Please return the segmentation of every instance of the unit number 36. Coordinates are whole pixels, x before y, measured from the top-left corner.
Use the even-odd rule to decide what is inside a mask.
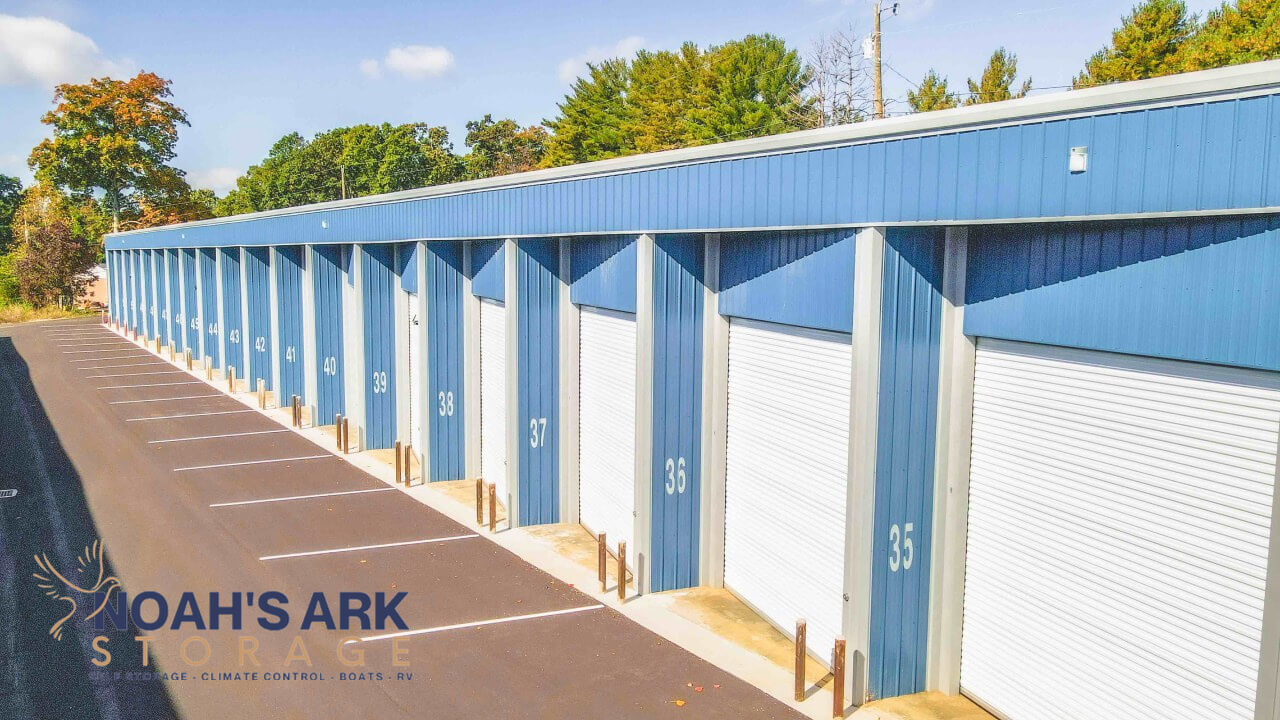
[[[914,556],[913,541],[911,537],[913,530],[913,523],[906,523],[901,526],[892,524],[889,532],[890,546],[889,569],[894,572],[909,570],[913,564]]]
[[[666,477],[665,486],[665,490],[668,495],[680,493],[681,494],[685,492],[687,486],[686,461],[685,457],[679,457],[678,461],[671,458],[667,458],[665,464]]]

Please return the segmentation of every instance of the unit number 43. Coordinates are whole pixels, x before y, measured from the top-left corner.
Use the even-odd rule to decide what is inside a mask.
[[[896,524],[892,524],[889,532],[890,546],[889,567],[892,573],[901,570],[909,570],[912,566],[914,558],[913,541],[911,535],[913,531],[913,523],[906,523],[900,526]]]

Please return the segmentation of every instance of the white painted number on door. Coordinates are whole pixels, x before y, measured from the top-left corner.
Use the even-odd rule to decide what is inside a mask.
[[[229,340],[231,343],[238,344],[240,341],[240,333],[239,329],[232,329],[229,333]]]
[[[454,393],[451,391],[441,391],[438,393],[439,407],[438,411],[440,416],[445,417],[454,415]]]
[[[545,442],[546,417],[539,418],[531,418],[530,423],[530,433],[531,431],[530,442],[532,448],[538,448],[544,446]]]
[[[387,373],[384,371],[374,371],[372,374],[372,390],[374,394],[385,394],[388,388]]]
[[[294,346],[291,345],[286,347],[286,351],[285,356],[286,361],[291,363],[296,361],[296,352]]]
[[[895,572],[909,570],[912,566],[914,558],[913,541],[911,537],[913,530],[913,523],[905,523],[901,527],[897,524],[892,525],[889,532],[891,546],[890,551],[889,565],[891,572]]]
[[[265,352],[266,348],[266,341],[264,336],[256,336],[254,340],[254,347],[255,351],[261,352]]]
[[[334,376],[336,375],[337,369],[336,357],[332,356],[328,356],[323,360],[322,370],[325,375]]]
[[[668,495],[675,494],[683,494],[687,488],[686,459],[680,456],[678,460],[668,457],[665,464],[666,474],[665,490]]]

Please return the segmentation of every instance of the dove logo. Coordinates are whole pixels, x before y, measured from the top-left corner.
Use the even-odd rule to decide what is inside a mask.
[[[60,642],[66,624],[79,610],[78,601],[85,602],[87,608],[93,608],[84,620],[90,620],[102,613],[112,592],[119,589],[120,583],[116,577],[107,575],[101,541],[96,539],[78,558],[78,568],[68,577],[56,569],[45,553],[34,557],[40,571],[32,574],[39,582],[37,586],[56,602],[69,604],[69,611],[52,625],[48,633]]]

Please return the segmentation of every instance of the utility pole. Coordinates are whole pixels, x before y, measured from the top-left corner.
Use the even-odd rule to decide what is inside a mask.
[[[874,94],[873,115],[874,119],[884,119],[884,104],[883,93],[881,52],[881,14],[882,10],[880,0],[876,0],[874,4],[874,12],[872,41],[874,57],[873,64],[873,90]]]
[[[345,179],[345,166],[340,166],[341,197],[341,199],[346,200]]]

